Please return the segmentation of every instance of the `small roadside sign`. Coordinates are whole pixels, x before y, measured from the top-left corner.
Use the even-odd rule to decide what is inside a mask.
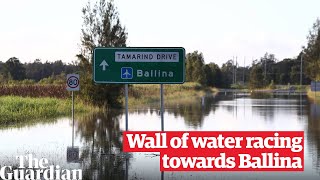
[[[79,147],[67,147],[67,161],[68,163],[72,162],[74,163],[79,162]]]
[[[79,74],[67,74],[67,82],[66,80],[67,86],[67,90],[70,91],[79,91],[80,89],[80,85]]]

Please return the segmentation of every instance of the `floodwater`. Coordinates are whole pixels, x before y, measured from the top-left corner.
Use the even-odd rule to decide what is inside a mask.
[[[76,116],[74,126],[70,117],[54,119],[44,123],[22,124],[0,128],[0,166],[7,165],[18,165],[19,161],[15,157],[19,155],[31,154],[35,157],[48,159],[50,165],[58,165],[66,169],[83,169],[83,179],[112,179],[116,180],[125,179],[164,179],[168,180],[189,179],[219,179],[223,180],[232,179],[236,180],[259,179],[320,179],[320,105],[313,102],[303,95],[287,95],[283,96],[263,95],[239,95],[222,93],[215,96],[209,96],[202,99],[190,99],[165,105],[164,122],[164,129],[179,131],[191,130],[222,131],[247,131],[268,130],[272,131],[291,130],[302,130],[305,134],[305,172],[165,172],[161,174],[159,170],[160,160],[157,153],[134,153],[126,154],[122,153],[122,133],[125,128],[125,118],[124,111],[113,110],[104,113]],[[129,107],[129,130],[154,131],[161,131],[161,126],[158,103],[144,107]],[[67,158],[67,149],[73,145],[79,149],[79,160],[71,163]]]

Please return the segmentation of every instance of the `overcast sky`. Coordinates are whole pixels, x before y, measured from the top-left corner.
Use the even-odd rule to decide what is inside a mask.
[[[137,47],[143,46],[160,47],[184,47],[188,53],[197,50],[203,53],[206,63],[214,62],[220,65],[235,55],[242,64],[246,57],[246,64],[251,63],[252,58],[259,58],[266,52],[273,53],[279,59],[298,56],[302,46],[306,44],[306,37],[316,18],[320,16],[320,0],[205,0],[115,0],[115,4],[119,11],[122,24],[128,29],[128,46]],[[16,56],[23,62],[31,62],[38,58],[44,61],[52,61],[61,59],[65,62],[76,61],[75,55],[79,52],[80,33],[82,22],[81,10],[88,0],[53,0],[49,1],[39,0],[0,0],[0,61],[5,61],[11,57]]]

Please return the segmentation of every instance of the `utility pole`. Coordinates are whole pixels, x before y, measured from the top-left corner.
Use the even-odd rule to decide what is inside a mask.
[[[237,57],[236,55],[236,59],[235,72],[235,85],[237,82]]]
[[[302,85],[302,70],[303,72],[302,68],[303,64],[302,62],[303,58],[303,54],[301,54],[301,59],[300,72],[300,89]]]
[[[267,64],[266,65],[267,61],[267,58],[265,58],[264,61],[264,67],[265,65],[264,70],[264,76],[266,82],[266,76],[267,72],[266,74]]]
[[[233,55],[232,62],[232,77],[233,75],[232,80],[232,84],[234,84],[234,57]]]
[[[237,60],[236,61],[237,57],[238,56],[235,56],[235,60],[234,69],[234,74],[235,72],[234,77],[235,75],[234,80],[234,84],[236,84],[236,74],[237,74],[236,70],[236,66]]]
[[[245,82],[244,78],[245,76],[245,58],[244,56],[244,60],[243,73],[243,85]]]

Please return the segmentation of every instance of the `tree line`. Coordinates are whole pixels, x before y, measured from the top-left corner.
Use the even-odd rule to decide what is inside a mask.
[[[301,62],[302,52],[295,58],[287,58],[280,61],[276,59],[274,54],[267,53],[259,59],[254,60],[250,66],[240,66],[238,63],[231,59],[219,66],[213,62],[206,64],[202,53],[198,51],[194,51],[186,54],[186,82],[197,82],[204,86],[207,86],[221,88],[237,88],[241,87],[258,88],[268,87],[271,84],[283,85],[292,84],[296,85],[300,84]],[[83,65],[75,64],[66,64],[59,60],[52,62],[41,62],[41,60],[37,59],[30,63],[26,63],[22,64],[18,58],[13,57],[4,62],[0,62],[0,82],[5,83],[11,80],[30,80],[34,82],[40,82],[44,79],[61,77],[64,80],[66,74],[71,73],[79,72]],[[302,84],[309,84],[311,80],[306,71],[308,67],[307,66],[303,68],[302,80]],[[85,73],[91,73],[90,69]],[[307,62],[302,61],[304,65]],[[92,69],[92,67],[88,67],[87,68]]]
[[[302,84],[309,84],[312,79],[306,69],[312,67],[302,66],[307,64],[308,62],[302,60],[302,52],[295,58],[287,58],[280,61],[276,59],[274,54],[265,53],[265,55],[259,59],[253,60],[252,64],[248,66],[240,66],[236,60],[231,59],[224,63],[223,63],[221,67],[214,63],[205,64],[205,62],[202,53],[195,51],[186,55],[186,80],[192,82],[197,82],[205,86],[209,86],[221,88],[263,88],[274,85],[300,85],[300,75],[302,69]]]
[[[17,81],[25,81],[31,83],[41,82],[42,81],[52,79],[61,79],[66,74],[75,72],[79,71],[79,66],[76,64],[64,64],[61,60],[57,60],[53,62],[43,62],[39,59],[37,59],[32,62],[23,64],[17,57],[10,57],[7,61],[3,62],[0,61],[0,82],[3,84],[12,82]]]

